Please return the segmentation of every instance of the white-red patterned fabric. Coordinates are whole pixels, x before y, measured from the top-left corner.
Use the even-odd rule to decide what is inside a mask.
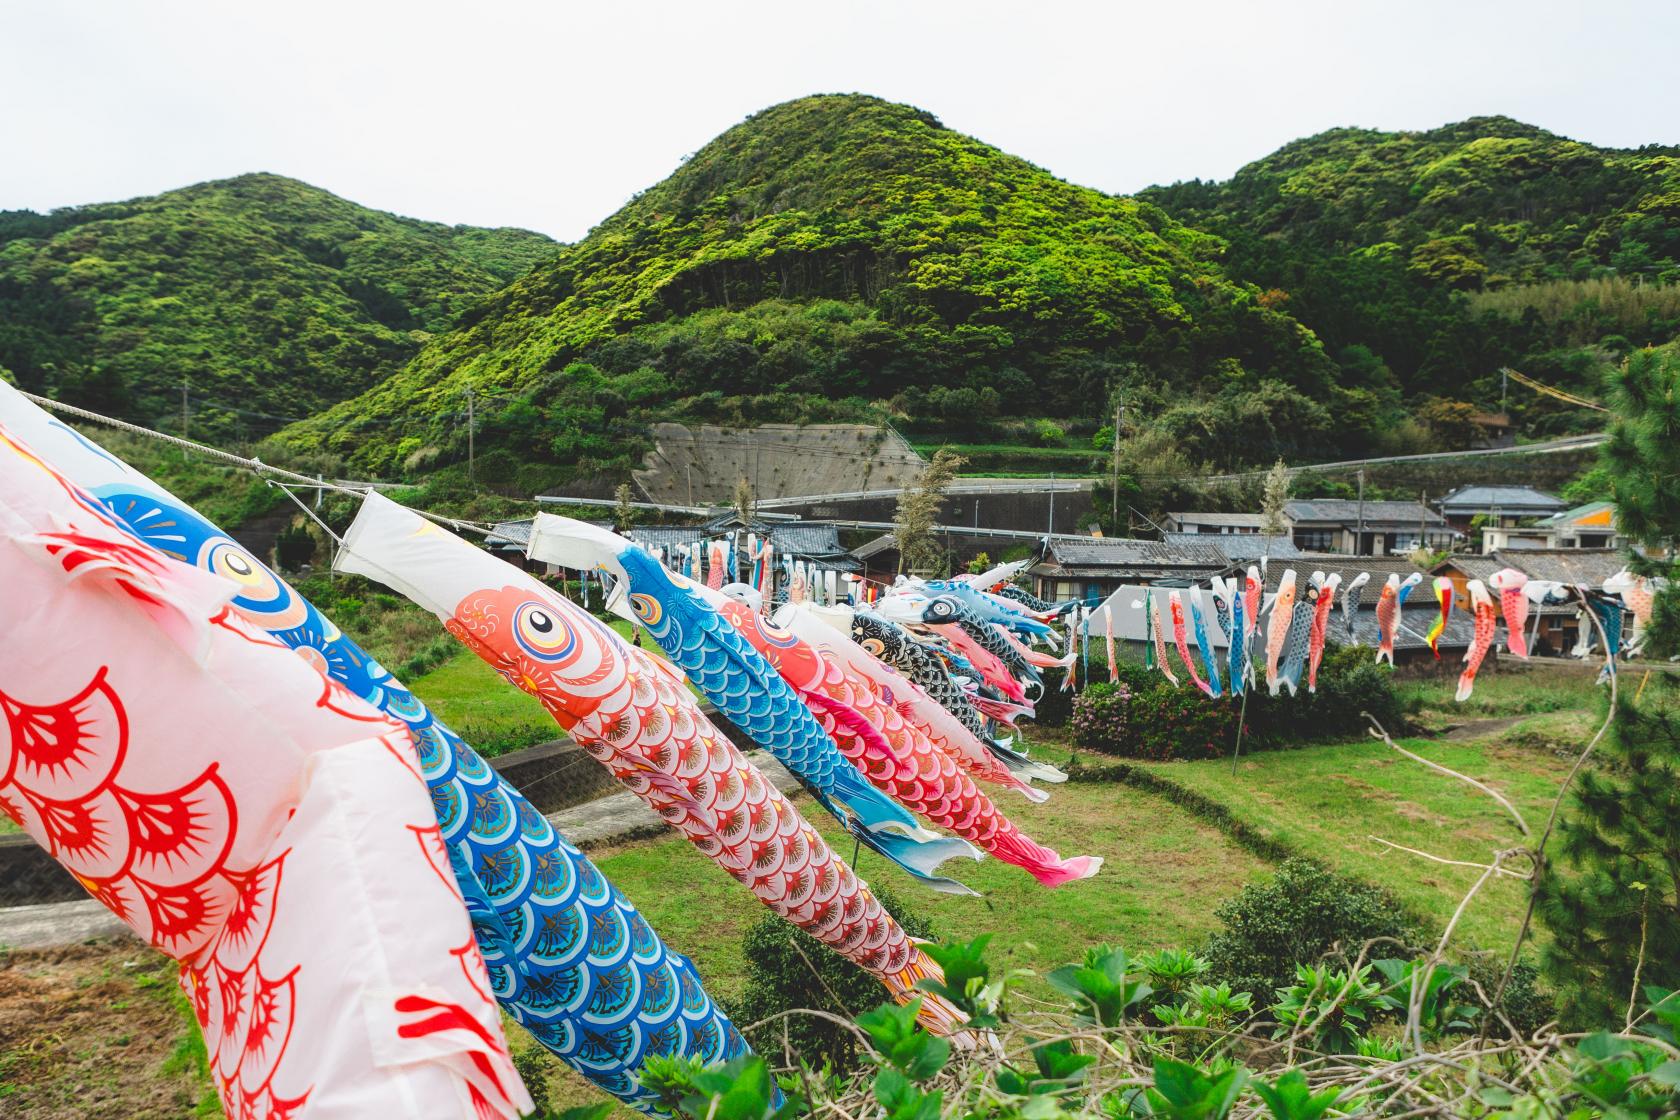
[[[141,937],[179,961],[227,1114],[234,1118],[508,1117],[531,1108],[514,1069],[407,733],[230,609],[232,582],[171,560],[117,527],[92,500],[0,427],[0,632],[8,637],[0,671],[0,806]]]

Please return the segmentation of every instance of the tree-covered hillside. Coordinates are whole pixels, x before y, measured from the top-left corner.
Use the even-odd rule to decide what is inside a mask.
[[[1596,148],[1503,117],[1486,117],[1413,134],[1342,128],[1291,143],[1220,183],[1194,181],[1145,191],[1142,195],[1179,219],[1228,241],[1222,264],[1234,278],[1255,284],[1317,333],[1343,368],[1385,368],[1405,391],[1497,403],[1499,365],[1514,364],[1552,383],[1592,391],[1603,368],[1636,346],[1667,341],[1680,328],[1680,148],[1651,146],[1632,151]],[[1532,431],[1562,430],[1587,419],[1526,396],[1516,418]]]
[[[368,471],[465,456],[465,434],[457,416],[468,386],[489,403],[478,446],[507,450],[510,463],[549,462],[582,472],[623,466],[619,458],[647,418],[746,420],[863,416],[887,406],[914,419],[971,427],[1006,414],[1101,416],[1119,385],[1162,404],[1199,397],[1304,394],[1311,423],[1279,434],[1290,442],[1330,434],[1327,408],[1361,418],[1340,436],[1352,440],[1380,421],[1381,404],[1349,393],[1315,337],[1250,286],[1231,283],[1215,263],[1223,244],[1181,225],[1149,203],[1074,186],[907,107],[864,96],[815,96],[772,107],[727,131],[592,232],[466,315],[457,330],[433,340],[401,373],[283,437],[295,447],[327,445]]]
[[[208,433],[232,431],[236,414],[216,404],[277,416],[304,416],[364,390],[411,357],[432,334],[446,331],[462,312],[554,252],[552,240],[524,230],[442,226],[370,210],[293,179],[256,173],[124,202],[68,208],[45,214],[0,211],[0,363],[23,387],[150,422],[179,412],[181,379],[191,385],[195,429]],[[245,431],[265,428],[264,417],[244,415]]]

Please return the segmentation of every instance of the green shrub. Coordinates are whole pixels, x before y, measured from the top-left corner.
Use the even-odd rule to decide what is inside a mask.
[[[1346,1054],[1354,1051],[1373,1020],[1384,1008],[1382,988],[1371,979],[1371,965],[1365,965],[1353,970],[1338,970],[1299,964],[1294,984],[1278,989],[1278,1000],[1269,1007],[1277,1023],[1274,1038],[1284,1038],[1298,1031],[1310,1031],[1309,1039],[1314,1048],[1329,1054]]]
[[[494,758],[556,739],[560,730],[548,718],[534,719],[528,722],[509,722],[501,720],[481,720],[469,718],[450,725],[451,729],[485,758]]]
[[[1157,760],[1216,758],[1228,754],[1235,738],[1240,712],[1236,705],[1209,699],[1197,690],[1155,686],[1137,692],[1125,683],[1089,685],[1074,701],[1070,724],[1075,744],[1116,756]]]
[[[1033,721],[1040,726],[1053,727],[1064,726],[1070,719],[1076,694],[1072,691],[1063,691],[1061,687],[1067,671],[1060,668],[1050,667],[1041,671],[1045,690],[1036,700]]]
[[[1233,750],[1243,703],[1229,694],[1213,699],[1186,682],[1174,687],[1160,672],[1123,660],[1117,666],[1118,685],[1102,682],[1090,685],[1073,699],[1069,719],[1075,744],[1115,756],[1161,761],[1223,757]],[[1344,739],[1365,734],[1368,713],[1392,730],[1403,726],[1401,706],[1388,671],[1378,667],[1366,652],[1353,647],[1329,647],[1319,671],[1316,692],[1270,695],[1263,686],[1249,696],[1244,750],[1279,749],[1327,739]]]
[[[832,951],[799,928],[774,915],[766,915],[749,928],[742,940],[748,980],[740,999],[727,1002],[728,1013],[754,1047],[764,1053],[781,1054],[785,1030],[788,1045],[815,1069],[829,1064],[838,1071],[853,1068],[857,1062],[857,1040],[854,1033],[833,1022],[813,1016],[790,1015],[750,1031],[752,1025],[794,1009],[815,1009],[849,1019],[881,1004],[886,993],[878,979]],[[912,937],[930,938],[932,927],[885,887],[871,887],[879,902]]]
[[[1249,701],[1249,731],[1256,749],[1283,748],[1310,741],[1364,736],[1369,726],[1366,712],[1392,732],[1404,724],[1402,705],[1392,683],[1392,672],[1377,665],[1366,648],[1333,646],[1328,647],[1318,674],[1316,692],[1301,691],[1292,697],[1284,690],[1274,698],[1262,687]]]
[[[1312,861],[1294,857],[1281,864],[1271,881],[1251,884],[1216,908],[1215,914],[1224,928],[1211,934],[1201,951],[1211,964],[1210,975],[1229,981],[1235,990],[1252,992],[1260,1002],[1270,1003],[1274,992],[1295,984],[1297,965],[1316,963],[1336,945],[1352,959],[1366,941],[1384,937],[1406,945],[1418,939],[1420,931],[1406,919],[1398,903],[1378,888],[1344,879]],[[1373,955],[1397,957],[1396,945],[1389,944]]]

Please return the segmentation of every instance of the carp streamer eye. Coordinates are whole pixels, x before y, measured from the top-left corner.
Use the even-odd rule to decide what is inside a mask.
[[[662,608],[657,599],[645,594],[631,594],[628,598],[632,610],[635,616],[651,628],[656,627],[662,616]]]
[[[302,601],[278,578],[247,552],[231,540],[223,539],[212,542],[205,553],[204,567],[211,572],[234,582],[239,588],[235,604],[266,628],[275,629],[299,625],[306,619],[307,611]]]
[[[521,605],[515,613],[514,634],[516,641],[524,651],[541,660],[552,661],[562,659],[575,648],[575,635],[570,626],[545,604],[533,601]]]

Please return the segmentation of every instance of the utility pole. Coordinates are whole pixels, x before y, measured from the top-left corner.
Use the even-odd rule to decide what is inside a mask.
[[[188,438],[189,434],[189,381],[184,377],[181,384],[181,416],[182,438]]]
[[[1365,481],[1365,468],[1360,468],[1357,473],[1358,487],[1358,515],[1354,555],[1363,555],[1365,523],[1365,501],[1364,497]]]
[[[1111,502],[1111,520],[1112,532],[1119,533],[1118,525],[1117,500],[1119,464],[1121,441],[1121,426],[1123,418],[1123,403],[1116,403],[1112,460]]]
[[[1056,475],[1052,471],[1051,478],[1049,500],[1049,504],[1048,535],[1054,535],[1054,512]]]
[[[468,436],[469,444],[469,482],[475,482],[474,394],[472,389],[469,385],[464,391],[467,403]]]

